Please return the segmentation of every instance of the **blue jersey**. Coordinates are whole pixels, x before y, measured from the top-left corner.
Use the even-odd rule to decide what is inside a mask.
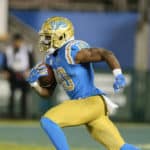
[[[75,64],[75,57],[78,52],[83,48],[89,48],[89,46],[86,42],[78,40],[72,40],[56,51],[58,52],[52,55],[47,55],[46,58],[46,63],[51,66],[54,70],[56,74],[58,81],[63,87],[71,99],[76,99],[83,98],[96,95],[100,95],[104,94],[101,90],[97,89],[94,84],[94,74],[93,70],[92,63],[79,64]]]

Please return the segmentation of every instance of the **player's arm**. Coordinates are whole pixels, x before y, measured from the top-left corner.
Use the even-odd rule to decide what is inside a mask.
[[[117,59],[114,54],[110,51],[102,48],[85,48],[87,49],[83,49],[78,52],[75,58],[75,63],[79,64],[80,63],[96,62],[104,61],[107,62],[107,63],[112,70],[117,69],[115,68],[120,68],[120,65]]]
[[[113,86],[115,91],[118,91],[119,89],[124,87],[126,83],[125,84],[125,79],[122,73],[120,65],[118,60],[112,52],[108,50],[101,48],[84,48],[86,49],[82,49],[76,54],[75,61],[76,64],[94,62],[98,62],[105,61],[109,66],[112,70],[113,73],[115,77],[115,81]]]

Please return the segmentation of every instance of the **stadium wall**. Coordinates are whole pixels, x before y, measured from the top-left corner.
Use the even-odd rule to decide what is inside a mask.
[[[119,111],[118,115],[113,116],[114,119],[119,120],[138,120],[142,121],[144,120],[148,120],[150,112],[144,110],[145,104],[148,97],[147,91],[144,90],[143,93],[137,88],[137,80],[139,85],[148,86],[149,80],[148,73],[146,79],[144,75],[144,82],[140,82],[141,80],[140,75],[134,70],[135,64],[135,40],[139,18],[139,14],[131,12],[116,12],[118,13],[110,12],[81,12],[59,11],[36,11],[16,10],[12,10],[11,14],[19,19],[23,23],[28,26],[32,28],[34,32],[38,32],[44,20],[52,16],[62,16],[67,17],[73,21],[75,28],[75,33],[76,39],[81,39],[89,42],[92,47],[103,47],[113,51],[115,53],[119,60],[126,73],[127,83],[127,88],[117,97],[113,96],[113,91],[112,86],[113,80],[112,76],[108,72],[108,67],[104,64],[98,63],[94,64],[96,69],[100,70],[101,67],[101,76],[98,72],[96,75],[96,80],[97,86],[102,88],[106,90],[121,107]],[[39,107],[35,109],[42,111],[40,114],[38,110],[37,116],[42,113],[50,106],[55,105],[54,99],[59,99],[63,97],[63,99],[67,98],[62,91],[58,93],[52,98],[53,102],[52,103],[48,102],[43,102],[39,97]],[[98,79],[102,77],[106,77],[106,83]],[[143,104],[139,104],[141,97],[143,100]],[[138,95],[138,101],[135,100],[136,94]],[[146,117],[141,117],[144,115]],[[144,97],[141,96],[144,94]],[[57,89],[61,91],[63,90]],[[34,113],[36,115],[35,110]]]
[[[122,12],[118,13],[112,12],[82,12],[60,11],[38,11],[16,10],[12,10],[11,13],[12,14],[19,18],[21,21],[30,26],[37,32],[38,32],[43,22],[48,18],[52,16],[61,16],[68,17],[73,23],[75,27],[75,35],[76,39],[81,39],[86,41],[93,47],[103,47],[113,51],[119,59],[123,68],[127,69],[131,69],[134,68],[134,54],[135,38],[135,34],[137,29],[137,25],[139,18],[139,17],[138,13]]]

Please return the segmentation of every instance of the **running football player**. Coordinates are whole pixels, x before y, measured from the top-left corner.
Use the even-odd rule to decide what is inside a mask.
[[[60,104],[47,111],[41,119],[40,121],[42,127],[57,150],[70,150],[70,149],[65,136],[61,128],[66,127],[72,126],[85,125],[90,133],[98,142],[102,144],[109,150],[140,150],[132,145],[125,142],[118,130],[109,118],[108,114],[117,107],[117,106],[108,99],[105,93],[101,90],[95,87],[94,82],[94,75],[92,65],[93,62],[100,62],[104,61],[108,64],[114,75],[115,80],[113,86],[115,91],[119,90],[125,86],[126,82],[119,63],[117,59],[112,52],[102,48],[91,48],[88,43],[83,41],[74,39],[74,29],[71,21],[66,18],[60,17],[53,17],[48,19],[44,22],[42,27],[39,33],[40,37],[40,51],[45,52],[46,56],[45,63],[51,66],[56,73],[56,77],[58,81],[64,88],[71,100],[67,100]],[[47,69],[44,65],[39,68],[37,66],[31,70],[30,75],[27,80],[36,91],[42,96],[50,96],[53,92],[53,88],[44,88],[40,87],[37,81],[40,76],[47,76]]]

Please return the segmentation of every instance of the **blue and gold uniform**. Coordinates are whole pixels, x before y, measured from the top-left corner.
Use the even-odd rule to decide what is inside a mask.
[[[105,103],[101,95],[104,95],[104,92],[96,88],[94,84],[94,75],[93,68],[91,63],[83,64],[75,64],[75,57],[78,51],[83,48],[89,48],[89,46],[86,42],[77,40],[72,40],[59,49],[56,54],[52,55],[47,55],[46,59],[46,63],[53,67],[56,73],[56,77],[58,78],[58,82],[62,85],[72,101],[68,100],[57,106],[49,110],[44,116],[47,118],[49,118],[60,126],[63,127],[70,126],[74,126],[84,124],[86,125],[89,131],[97,140],[105,145],[110,150],[118,150],[124,143],[123,139],[122,139],[117,130],[113,125],[109,119],[107,115]],[[112,143],[112,138],[114,140]]]
[[[89,48],[89,46],[86,42],[78,40],[72,40],[66,44],[58,50],[56,55],[47,55],[46,59],[46,63],[53,67],[56,73],[56,77],[58,78],[58,82],[61,84],[71,99],[78,99],[85,98],[91,96],[100,95],[104,94],[101,90],[97,89],[94,84],[94,74],[93,70],[92,63],[80,64],[75,64],[74,59],[78,51],[83,48]]]
[[[53,144],[57,150],[70,150],[70,149],[65,136],[61,128],[62,127],[74,126],[81,125],[85,125],[90,133],[98,142],[103,144],[108,150],[139,150],[131,144],[126,144],[120,135],[117,129],[110,120],[108,116],[109,107],[108,103],[112,106],[111,102],[108,102],[107,98],[104,95],[106,94],[101,90],[96,88],[94,84],[94,74],[92,66],[92,63],[76,64],[75,62],[75,58],[77,54],[80,50],[85,48],[89,48],[89,46],[86,42],[78,40],[74,40],[74,29],[72,23],[67,18],[59,17],[53,17],[47,19],[44,23],[40,31],[40,51],[48,53],[46,57],[45,63],[51,66],[55,72],[59,83],[62,85],[70,98],[70,100],[67,100],[60,104],[47,111],[41,119],[41,125],[44,130]],[[43,72],[47,76],[47,70],[45,66],[41,68],[36,67],[31,70],[28,82],[36,89],[42,89],[37,86],[38,77],[43,76]],[[120,75],[116,76],[116,82],[114,88],[117,90],[125,85],[125,81],[124,77],[121,73]],[[41,73],[39,72],[43,69]]]

